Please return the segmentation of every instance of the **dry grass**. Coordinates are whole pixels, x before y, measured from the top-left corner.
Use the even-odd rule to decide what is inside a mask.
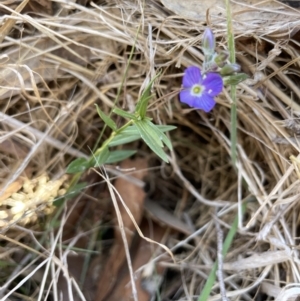
[[[92,219],[78,220],[75,236],[62,238],[67,217],[82,200],[93,202],[84,210],[105,210],[108,202],[96,176],[91,174],[86,177],[87,190],[60,208],[59,222],[53,225],[45,215],[50,212],[53,199],[65,185],[65,168],[74,158],[90,156],[103,126],[93,104],[98,104],[104,112],[109,113],[113,105],[127,65],[131,48],[135,43],[135,52],[117,106],[131,112],[147,79],[154,76],[159,69],[162,73],[155,85],[156,98],[152,99],[149,113],[157,123],[177,125],[177,129],[170,134],[174,149],[170,155],[171,165],[162,164],[143,144],[134,144],[135,149],[140,147],[138,155],[149,160],[149,195],[170,211],[183,216],[194,229],[192,236],[172,235],[164,243],[174,252],[177,262],[160,261],[160,265],[169,267],[160,291],[161,300],[196,300],[216,259],[217,237],[214,215],[224,233],[228,231],[243,202],[248,201],[245,216],[239,215],[239,230],[223,263],[225,287],[230,300],[295,300],[300,290],[300,278],[298,242],[299,230],[300,165],[299,136],[300,92],[298,83],[300,74],[299,11],[268,1],[262,2],[251,20],[243,20],[238,13],[234,25],[236,37],[237,60],[250,79],[237,86],[238,112],[238,164],[233,168],[230,159],[230,99],[229,88],[217,99],[218,103],[212,113],[207,114],[189,109],[179,103],[177,95],[180,88],[183,69],[190,65],[201,65],[203,58],[199,42],[206,24],[174,15],[157,0],[146,1],[112,0],[86,4],[56,1],[47,6],[40,6],[34,1],[21,12],[13,12],[17,5],[7,0],[0,4],[1,14],[0,101],[1,111],[0,166],[1,196],[0,200],[1,250],[0,259],[1,267],[0,300],[48,300],[58,300],[58,275],[61,270],[66,278],[66,288],[79,295],[82,289],[78,287],[66,265],[66,259],[73,246],[84,237],[91,253],[99,248],[96,238],[100,227],[110,223],[111,216],[93,215]],[[24,182],[37,183],[36,178],[46,173],[51,180],[61,181],[54,194],[24,209],[17,208],[13,200],[34,199]],[[226,19],[210,17],[210,25],[217,37],[219,50],[226,49]],[[213,288],[210,300],[221,300],[218,282]],[[15,211],[19,214],[17,218],[7,220]],[[134,44],[139,24],[142,28]],[[268,3],[269,11],[264,8],[264,3]],[[251,7],[246,6],[245,10],[248,14]]]

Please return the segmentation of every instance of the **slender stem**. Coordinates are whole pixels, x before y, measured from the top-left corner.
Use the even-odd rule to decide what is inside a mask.
[[[101,139],[106,128],[106,124],[104,124],[103,128],[94,146],[93,150],[94,156],[100,153],[111,141],[115,136],[116,134],[121,132],[124,129],[133,123],[133,121],[131,120],[128,122],[123,126],[119,129],[113,132],[112,133],[108,139],[104,142],[100,148],[98,148]],[[117,95],[114,101],[114,105],[116,105],[119,99],[121,91],[122,91],[123,87],[131,62],[134,53],[136,42],[137,41],[140,30],[141,25],[139,25],[135,38],[134,43],[131,49],[130,55],[126,66],[124,75],[123,75],[121,84],[118,89],[117,94]],[[71,181],[70,186],[71,187],[75,186],[81,178],[82,172],[81,172],[74,175]],[[112,109],[109,115],[110,116],[112,112]],[[92,157],[89,159],[92,160]]]
[[[236,87],[235,85],[231,85],[231,93],[230,93],[232,101],[231,110],[231,153],[232,163],[234,167],[236,167],[237,153],[237,115],[236,92]],[[228,41],[229,57],[230,63],[235,63],[236,59],[235,58],[235,46],[234,35],[232,25],[231,13],[230,0],[225,0],[227,19],[227,33]]]
[[[236,86],[231,84],[231,89],[230,93],[232,101],[231,110],[231,157],[234,168],[236,168],[237,156],[237,114],[236,91]],[[230,0],[225,0],[227,19],[227,33],[228,41],[229,57],[230,63],[235,63],[235,44],[231,16]],[[206,301],[211,294],[211,290],[215,282],[216,278],[216,274],[218,266],[218,261],[216,261],[213,266],[208,278],[202,291],[197,301]],[[225,257],[233,240],[238,228],[238,223],[239,215],[237,215],[231,228],[224,242],[222,251],[222,255]],[[246,209],[246,204],[242,204],[242,216]]]
[[[236,87],[237,86],[233,85],[231,87],[231,93],[230,93],[232,101],[231,110],[231,157],[234,168],[236,167],[237,155],[237,114],[236,95]]]
[[[129,120],[127,123],[120,128],[115,131],[112,132],[109,138],[105,141],[103,143],[101,147],[97,149],[97,150],[94,154],[94,156],[98,155],[100,153],[105,149],[117,134],[119,134],[129,126],[133,124],[134,122],[134,120]]]
[[[120,85],[118,88],[116,97],[114,101],[114,106],[118,103],[120,95],[124,85],[125,80],[126,80],[129,68],[134,54],[136,43],[138,39],[138,34],[139,36],[141,24],[139,24],[135,38],[134,43],[131,49],[130,56],[129,54],[128,62],[125,69],[124,75],[122,76],[122,80]],[[106,128],[106,124],[104,124],[104,126],[96,142],[94,147],[93,152],[95,152],[99,144],[104,132]],[[109,118],[111,115],[113,110],[111,110],[109,114]]]

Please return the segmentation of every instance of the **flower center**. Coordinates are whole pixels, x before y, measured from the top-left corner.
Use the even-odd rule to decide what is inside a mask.
[[[193,86],[191,90],[191,94],[194,96],[201,96],[203,92],[205,89],[205,87],[198,84],[197,84]]]

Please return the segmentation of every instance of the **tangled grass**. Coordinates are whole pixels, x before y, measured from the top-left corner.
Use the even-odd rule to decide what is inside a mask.
[[[299,33],[299,11],[275,1],[265,1],[255,5],[242,3],[242,8],[232,16],[237,52],[236,59],[249,79],[237,86],[238,145],[238,161],[234,167],[230,158],[230,87],[217,98],[217,107],[210,114],[190,109],[180,104],[177,97],[184,68],[190,65],[201,65],[203,61],[200,42],[206,23],[175,14],[157,1],[112,0],[95,2],[35,1],[3,1],[0,5],[1,18],[0,95],[1,100],[0,177],[2,195],[0,199],[1,253],[1,300],[59,300],[60,272],[67,280],[67,289],[74,290],[73,300],[92,300],[93,294],[85,294],[83,280],[81,289],[75,282],[65,259],[74,251],[99,258],[99,229],[113,226],[109,198],[93,172],[85,177],[85,191],[59,206],[55,216],[47,217],[47,209],[60,189],[66,189],[65,168],[73,159],[90,156],[99,138],[103,125],[95,109],[95,103],[108,115],[114,105],[132,112],[141,91],[158,70],[162,72],[154,86],[155,96],[151,101],[148,113],[158,124],[175,124],[177,129],[169,133],[173,146],[169,165],[163,164],[139,142],[131,144],[150,165],[148,173],[149,196],[170,212],[182,216],[193,230],[188,238],[176,231],[164,243],[175,252],[176,264],[167,258],[158,264],[167,268],[159,293],[161,300],[197,300],[213,264],[217,259],[217,238],[220,233],[227,233],[237,216],[238,230],[229,251],[223,261],[223,281],[217,281],[213,287],[209,300],[225,300],[219,289],[224,286],[229,300],[296,300],[299,290],[300,277],[298,243],[299,230],[300,162],[298,139],[299,135],[300,90],[298,84],[300,72]],[[52,181],[61,181],[55,194],[47,199],[38,198],[32,220],[27,209],[15,209],[15,203],[8,201],[27,191],[23,186],[24,182],[34,183],[45,173]],[[217,36],[217,50],[227,50],[226,19],[223,14],[209,17],[209,25]],[[118,102],[114,103],[126,69],[130,52],[134,45],[135,49]],[[76,205],[81,208],[82,217],[66,223]],[[6,220],[14,212],[19,213],[17,219]],[[247,203],[245,215],[241,213],[243,203]],[[75,225],[72,235],[65,234]]]

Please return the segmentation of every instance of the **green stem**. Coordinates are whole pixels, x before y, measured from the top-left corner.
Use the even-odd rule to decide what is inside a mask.
[[[231,93],[230,93],[232,101],[231,110],[231,157],[233,166],[236,168],[237,156],[237,114],[236,95],[236,87],[237,86],[233,85],[231,87]]]
[[[103,142],[102,146],[95,151],[94,156],[95,156],[102,152],[109,144],[117,134],[119,134],[125,129],[129,126],[133,124],[134,120],[130,120],[124,125],[120,128],[115,131],[112,132],[110,136],[107,140]]]
[[[230,93],[232,101],[231,110],[231,157],[234,168],[236,168],[237,156],[237,113],[236,90],[236,86],[231,84],[231,89]],[[227,19],[227,33],[228,41],[229,57],[230,63],[235,63],[235,44],[233,30],[232,26],[230,2],[231,1],[225,0]],[[216,279],[216,273],[218,265],[218,262],[216,261],[213,266],[208,278],[202,291],[197,301],[206,301],[210,295],[211,291]],[[231,228],[224,242],[223,247],[222,253],[224,257],[227,253],[235,235],[237,231],[238,227],[238,219],[239,215],[237,215]],[[246,209],[246,204],[243,204],[242,209],[243,214]]]
[[[116,97],[114,101],[114,106],[117,104],[125,81],[126,80],[129,68],[134,54],[135,47],[138,37],[140,30],[141,24],[139,24],[135,38],[134,43],[131,49],[130,56],[129,54],[128,62],[126,66],[124,74],[122,77],[121,85],[118,88]],[[106,124],[105,124],[97,140],[94,148],[93,151],[97,148],[99,144],[104,132],[106,128]],[[111,116],[112,110],[111,111],[109,117]]]
[[[235,85],[231,85],[231,93],[230,93],[232,101],[231,110],[231,153],[232,163],[234,167],[236,167],[237,155],[237,116],[236,93],[236,87]],[[230,63],[235,63],[236,59],[235,58],[235,43],[233,30],[232,26],[231,11],[230,2],[229,0],[225,0],[227,19],[227,33],[228,41],[229,57]]]

